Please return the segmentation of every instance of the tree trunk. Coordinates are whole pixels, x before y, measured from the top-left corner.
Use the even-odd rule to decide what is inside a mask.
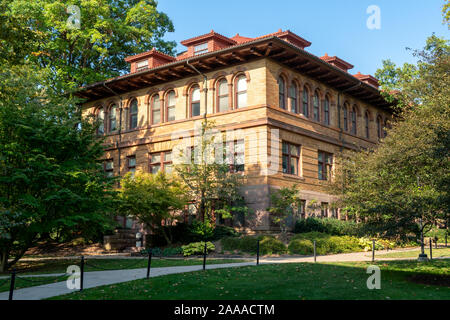
[[[5,252],[7,251],[3,251],[1,252],[0,253],[0,272],[6,272],[8,268],[8,261],[9,253]]]
[[[168,245],[171,245],[172,243],[171,238],[170,240],[166,233],[164,229],[165,228],[161,228],[161,229],[163,236],[165,239]]]

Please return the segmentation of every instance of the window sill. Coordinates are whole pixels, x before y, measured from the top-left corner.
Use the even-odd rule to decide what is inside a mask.
[[[305,181],[305,178],[303,176],[293,175],[295,174],[282,173],[282,176],[283,178],[287,178],[297,180]]]

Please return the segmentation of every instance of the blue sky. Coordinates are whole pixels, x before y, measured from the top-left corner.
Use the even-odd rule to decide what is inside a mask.
[[[442,22],[441,8],[445,0],[319,0],[270,0],[227,0],[223,1],[203,0],[159,0],[158,9],[168,14],[175,26],[175,32],[167,34],[166,39],[178,41],[178,53],[185,49],[179,42],[186,39],[209,32],[211,29],[226,36],[233,37],[237,32],[242,36],[255,37],[274,32],[281,28],[284,30],[288,29],[313,43],[306,50],[321,57],[326,51],[331,57],[335,55],[356,66],[349,72],[356,73],[373,74],[382,64],[383,59],[390,59],[398,64],[415,61],[406,47],[417,49],[424,47],[426,38],[434,32],[449,39],[450,32]],[[371,5],[377,5],[381,11],[381,30],[369,30],[365,24],[369,16],[365,10]]]

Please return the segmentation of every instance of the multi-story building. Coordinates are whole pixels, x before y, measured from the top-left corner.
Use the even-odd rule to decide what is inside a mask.
[[[109,147],[105,155],[105,171],[113,175],[121,175],[138,169],[151,172],[172,170],[172,153],[175,143],[174,132],[184,131],[189,136],[194,135],[194,123],[204,119],[213,120],[220,131],[236,131],[234,157],[244,160],[236,168],[245,172],[246,181],[243,190],[247,204],[256,211],[254,218],[246,224],[254,230],[265,231],[273,228],[266,209],[270,204],[270,189],[297,184],[304,202],[300,215],[304,215],[309,202],[318,203],[317,215],[340,217],[339,211],[328,207],[334,198],[325,192],[324,185],[332,176],[335,154],[345,149],[374,148],[385,133],[383,129],[392,114],[389,105],[380,94],[377,79],[370,75],[348,73],[354,66],[335,56],[318,57],[305,50],[311,43],[292,32],[279,30],[275,33],[256,38],[249,38],[238,35],[229,38],[213,31],[181,42],[188,49],[175,57],[153,50],[125,58],[130,65],[130,73],[116,78],[86,86],[78,94],[87,100],[82,107],[84,115],[93,114],[104,121],[98,132],[105,135]]]

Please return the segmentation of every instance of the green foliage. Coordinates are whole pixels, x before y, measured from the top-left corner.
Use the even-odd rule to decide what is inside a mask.
[[[309,255],[313,254],[313,244],[310,240],[300,239],[295,239],[290,241],[288,248],[289,253],[292,254]]]
[[[177,218],[175,212],[184,208],[187,203],[183,186],[180,183],[175,177],[167,175],[163,172],[156,174],[143,173],[138,171],[133,177],[130,173],[122,179],[122,187],[120,191],[118,211],[121,215],[131,216],[135,218],[157,234],[161,233],[169,245],[173,240],[171,234],[166,232],[166,229],[161,227],[163,223],[170,226]]]
[[[8,59],[11,53],[13,58],[26,59],[46,70],[52,71],[53,77],[59,79],[62,86],[74,88],[99,81],[122,74],[128,71],[128,64],[123,60],[127,56],[146,51],[154,47],[165,53],[174,54],[175,42],[164,41],[164,34],[174,31],[173,25],[167,15],[157,10],[157,2],[153,0],[126,0],[122,1],[106,0],[63,0],[59,1],[47,0],[0,0],[1,17],[0,50],[0,58]],[[66,11],[69,5],[77,5],[81,11],[80,29],[71,28],[67,22],[71,15]]]
[[[212,225],[208,220],[204,223],[200,221],[196,220],[195,219],[189,227],[188,226],[189,234],[189,238],[194,240],[192,241],[197,241],[207,239],[212,239],[214,234],[214,229]]]
[[[168,247],[163,250],[162,255],[163,256],[167,257],[168,256],[173,256],[183,254],[183,249],[180,247]]]
[[[419,235],[422,230],[426,232],[436,223],[449,221],[450,187],[450,114],[450,75],[449,69],[450,47],[448,40],[433,36],[428,38],[424,49],[413,54],[419,59],[413,75],[398,73],[399,80],[393,79],[394,84],[400,87],[400,92],[395,95],[402,107],[398,114],[400,121],[391,123],[392,128],[387,130],[387,135],[375,151],[347,152],[335,158],[336,165],[335,178],[330,185],[329,192],[339,196],[339,206],[349,208],[357,220],[364,221],[370,235],[406,241],[411,234]]]
[[[97,160],[103,156],[104,150],[103,141],[95,138],[96,124],[89,119],[80,120],[77,116],[77,101],[69,97],[62,97],[50,89],[44,89],[41,85],[45,80],[45,73],[28,66],[12,67],[0,77],[0,269],[4,270],[14,264],[30,246],[54,233],[71,237],[90,237],[94,234],[111,228],[113,221],[110,217],[116,194],[113,190],[114,180],[105,176],[102,166]],[[8,258],[15,258],[8,263]]]
[[[301,200],[299,196],[299,190],[297,185],[294,185],[290,187],[284,187],[278,190],[272,191],[270,196],[271,202],[271,207],[267,208],[270,214],[270,218],[271,218],[273,222],[279,225],[282,232],[285,233],[287,232],[287,219],[297,213],[301,205]]]
[[[359,225],[353,221],[345,221],[332,218],[323,218],[309,217],[305,219],[297,220],[294,229],[294,233],[304,233],[314,231],[325,233],[332,235],[353,235],[355,236],[360,234],[360,228],[361,224]]]
[[[234,237],[225,237],[221,239],[221,244],[224,250],[227,251],[234,251],[239,249],[240,243],[241,242],[240,238]]]
[[[240,235],[234,228],[226,226],[216,226],[212,237],[210,240],[219,240],[225,237],[237,237]]]
[[[289,243],[290,252],[302,250],[301,252],[307,252],[304,254],[309,254],[314,251],[309,251],[309,248],[313,248],[313,241],[316,240],[316,253],[320,255],[326,254],[337,253],[345,253],[361,251],[363,250],[363,246],[361,244],[359,239],[355,237],[349,236],[332,236],[328,234],[317,232],[311,232],[307,233],[303,233],[295,235],[291,240],[290,245]]]
[[[205,242],[194,242],[196,243],[191,243],[187,245],[182,246],[182,251],[184,256],[197,255],[201,255],[205,252],[204,251]],[[215,250],[215,248],[214,244],[210,242],[206,242],[207,249],[207,253],[211,252]]]
[[[283,242],[271,236],[244,236],[239,238],[233,237],[227,237],[222,239],[221,243],[225,251],[238,251],[252,254],[256,254],[257,250],[257,243],[260,239],[260,254],[266,255],[275,254],[283,254],[287,252],[286,247]]]
[[[264,255],[279,254],[285,254],[287,251],[286,245],[281,241],[274,238],[275,237],[268,236],[264,236],[260,242],[260,254]]]
[[[242,214],[247,215],[251,213],[250,209],[246,207],[245,202],[242,196],[239,192],[239,188],[243,184],[244,178],[243,174],[231,172],[229,164],[221,161],[219,151],[216,147],[218,144],[222,145],[222,137],[218,132],[214,122],[203,121],[200,126],[195,129],[197,136],[195,143],[195,147],[192,155],[187,156],[182,149],[176,156],[178,162],[175,166],[176,173],[182,179],[186,186],[189,198],[195,207],[198,219],[204,221],[206,220],[213,225],[213,208],[215,213],[225,219],[231,219],[238,214]]]

